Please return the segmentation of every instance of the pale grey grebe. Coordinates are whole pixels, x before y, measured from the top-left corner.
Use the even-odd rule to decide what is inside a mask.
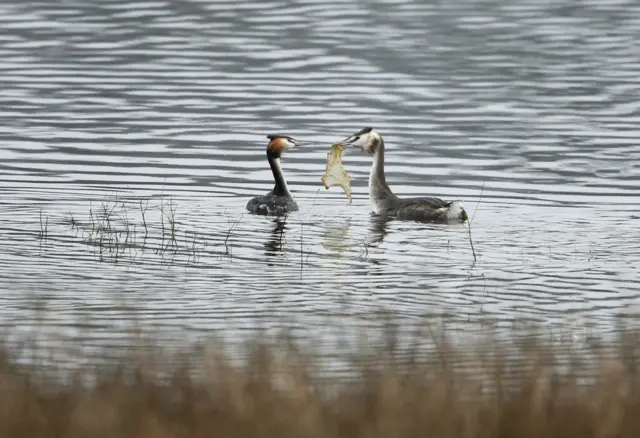
[[[366,127],[339,143],[359,147],[374,157],[369,180],[369,196],[373,212],[378,215],[416,221],[433,222],[464,222],[468,220],[468,216],[460,201],[445,201],[436,197],[400,198],[393,194],[386,180],[384,170],[384,139],[370,127]]]
[[[249,212],[260,215],[273,215],[277,216],[298,210],[298,206],[288,188],[280,163],[280,157],[284,151],[295,146],[303,145],[302,143],[289,136],[279,135],[266,135],[269,140],[266,151],[267,159],[273,173],[275,184],[274,189],[265,195],[254,197],[247,203],[246,208]]]

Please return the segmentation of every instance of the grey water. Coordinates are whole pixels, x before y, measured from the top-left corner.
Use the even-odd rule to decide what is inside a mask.
[[[501,1],[335,0],[247,1],[243,0],[119,1],[66,0],[61,2],[2,2],[0,20],[0,324],[12,343],[30,339],[59,343],[88,356],[119,346],[131,325],[150,329],[167,342],[221,337],[240,340],[259,328],[275,333],[284,328],[304,342],[332,347],[361,333],[375,334],[389,318],[405,329],[427,318],[445,322],[465,334],[487,321],[507,329],[525,321],[603,334],[614,332],[617,317],[638,315],[640,291],[640,5],[630,0],[540,2],[536,0]],[[365,126],[373,126],[386,140],[387,181],[399,196],[433,195],[462,201],[473,218],[471,228],[476,260],[465,227],[394,221],[383,223],[371,216],[366,193],[370,158],[357,150],[346,150],[343,162],[352,177],[353,202],[337,186],[325,190],[320,181],[330,145]],[[273,181],[265,156],[266,135],[276,131],[319,143],[287,151],[283,158],[284,173],[301,210],[281,220],[253,216],[244,210],[248,199],[271,189]]]

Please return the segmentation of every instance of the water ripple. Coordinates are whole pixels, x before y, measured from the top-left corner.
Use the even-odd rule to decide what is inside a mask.
[[[28,332],[40,323],[84,345],[115,343],[131,317],[168,333],[177,329],[193,337],[214,333],[232,337],[259,326],[282,328],[282,317],[306,335],[357,326],[371,330],[370,316],[383,306],[403,325],[425,314],[442,316],[469,327],[487,316],[510,324],[521,318],[560,324],[570,317],[603,324],[637,306],[640,257],[640,197],[638,76],[640,72],[635,41],[640,12],[629,0],[582,2],[581,6],[544,4],[532,0],[513,3],[460,1],[436,5],[404,0],[345,3],[308,1],[188,1],[178,2],[153,1],[94,3],[70,1],[54,7],[47,2],[5,3],[0,7],[1,104],[0,199],[0,284],[4,286],[3,325]],[[320,182],[328,145],[364,126],[375,126],[385,137],[388,182],[400,196],[428,194],[463,200],[472,211],[479,207],[472,226],[478,261],[473,263],[466,231],[460,227],[440,227],[394,222],[380,225],[368,215],[367,186],[370,158],[352,150],[343,159],[353,178],[354,201],[350,206],[339,189],[324,190]],[[286,223],[248,216],[243,208],[250,197],[268,191],[274,183],[264,155],[266,133],[281,132],[326,143],[326,147],[304,147],[288,152],[283,161],[287,179],[301,207]],[[112,221],[125,228],[97,233],[94,214],[119,199]],[[175,202],[175,237],[170,230],[165,202]],[[150,205],[146,234],[139,202]],[[31,310],[45,301],[48,317]],[[78,330],[87,317],[93,330]]]

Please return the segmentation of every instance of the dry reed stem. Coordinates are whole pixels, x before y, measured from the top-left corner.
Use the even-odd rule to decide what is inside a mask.
[[[313,437],[386,438],[390,437],[477,438],[569,438],[640,437],[640,390],[637,368],[629,366],[626,356],[635,356],[634,344],[620,349],[618,356],[608,357],[591,352],[594,357],[591,384],[581,383],[585,362],[577,351],[575,363],[562,373],[557,366],[566,351],[544,342],[533,344],[523,342],[519,349],[526,353],[517,360],[512,351],[493,341],[478,343],[473,351],[457,349],[440,337],[436,354],[409,360],[399,354],[390,334],[390,344],[385,348],[356,354],[351,367],[357,378],[347,381],[331,377],[318,377],[315,357],[301,352],[290,345],[259,342],[251,343],[247,363],[236,365],[226,357],[223,349],[177,351],[174,356],[145,357],[135,353],[100,370],[85,370],[84,375],[93,374],[97,382],[93,385],[84,384],[80,374],[66,385],[48,376],[36,366],[15,365],[6,351],[0,359],[0,437],[121,437],[187,438],[192,437]]]
[[[187,258],[187,262],[195,264],[198,262],[197,252],[204,252],[207,246],[207,237],[201,237],[196,233],[180,229],[177,218],[177,204],[170,198],[166,201],[163,196],[158,206],[150,207],[149,201],[121,199],[116,196],[115,199],[104,199],[99,208],[94,211],[90,203],[87,221],[77,220],[70,211],[66,220],[76,237],[80,234],[82,241],[94,248],[99,256],[98,260],[118,263],[125,254],[131,259],[148,250],[164,258],[169,253],[169,263],[173,263],[173,259],[179,251]],[[40,231],[37,235],[41,241],[46,240],[48,233],[47,228],[48,218],[40,211]],[[241,219],[242,215],[226,234],[224,250],[215,254],[232,255],[229,240],[231,233]],[[155,225],[148,214],[149,209],[159,211],[160,215]],[[144,231],[143,239],[138,239],[138,223]],[[158,237],[149,235],[154,231],[158,231]],[[132,217],[137,211],[139,219]]]
[[[471,223],[472,223],[482,198],[484,190],[484,179],[482,185],[482,186],[478,201],[474,210],[472,217],[468,220],[466,229],[467,228],[470,245],[472,250],[472,254],[474,259],[474,264],[477,260],[477,259],[471,233]]]

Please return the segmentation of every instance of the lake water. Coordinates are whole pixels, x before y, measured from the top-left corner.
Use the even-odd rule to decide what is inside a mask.
[[[507,329],[524,320],[604,334],[614,331],[616,316],[638,314],[640,272],[640,8],[633,0],[540,2],[376,0],[344,1],[65,1],[56,3],[7,1],[0,6],[0,193],[0,322],[13,343],[29,339],[62,340],[69,350],[92,354],[120,345],[132,323],[154,331],[166,341],[219,337],[241,339],[258,327],[274,332],[286,327],[296,338],[333,347],[359,333],[375,334],[383,325],[380,310],[406,329],[426,315],[470,333],[487,319]],[[400,196],[434,195],[463,201],[471,215],[475,262],[465,227],[392,221],[383,225],[370,216],[366,187],[371,158],[356,150],[345,151],[344,163],[353,178],[354,199],[350,205],[340,188],[325,190],[320,181],[329,145],[368,125],[386,138],[387,181]],[[288,151],[282,160],[286,178],[301,208],[283,221],[253,216],[244,210],[248,199],[271,189],[273,181],[265,156],[266,134],[278,132],[322,143]]]

